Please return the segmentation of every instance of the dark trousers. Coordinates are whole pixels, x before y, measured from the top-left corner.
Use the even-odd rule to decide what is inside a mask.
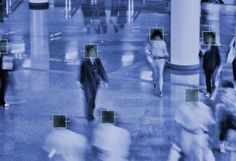
[[[1,80],[0,85],[0,106],[3,106],[5,103],[5,94],[7,86],[7,81],[8,73],[5,71],[0,71],[0,82]]]
[[[231,114],[226,114],[228,115],[225,115],[220,123],[220,132],[219,139],[222,141],[226,139],[227,133],[229,129],[231,129],[236,130],[236,117]]]
[[[235,57],[232,64],[233,74],[234,81],[236,81],[236,59]]]
[[[207,91],[207,93],[212,93],[212,89],[214,88],[214,82],[212,78],[213,78],[214,71],[210,70],[204,70],[206,83]]]
[[[3,22],[4,17],[5,13],[5,6],[6,8],[5,1],[7,0],[0,0],[0,22]]]
[[[84,89],[85,100],[86,106],[87,119],[89,120],[93,120],[94,118],[95,100],[96,101],[97,88],[93,89],[92,89],[88,87],[84,87],[83,89]]]

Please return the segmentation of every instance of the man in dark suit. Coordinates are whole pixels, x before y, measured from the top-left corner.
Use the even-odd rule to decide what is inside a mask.
[[[201,52],[199,56],[203,57],[203,69],[205,74],[205,78],[206,82],[207,92],[206,96],[209,97],[210,97],[215,87],[215,80],[220,68],[221,62],[221,60],[218,45],[217,47],[214,33],[209,32],[204,40],[207,46],[207,50]]]
[[[80,74],[79,81],[81,84],[84,91],[86,105],[87,115],[87,119],[90,121],[94,120],[94,115],[93,115],[95,107],[96,96],[98,89],[101,84],[106,86],[108,82],[107,74],[106,73],[103,66],[102,62],[101,62],[100,58],[96,57],[85,57],[84,59],[83,57],[82,63],[80,69]],[[89,56],[93,52],[95,52],[93,48],[89,48],[88,51],[88,52],[90,52]]]

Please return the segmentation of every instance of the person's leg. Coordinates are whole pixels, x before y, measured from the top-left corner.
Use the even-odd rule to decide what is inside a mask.
[[[220,123],[220,131],[219,138],[221,142],[220,147],[220,151],[223,153],[225,153],[225,145],[226,139],[228,132],[229,128],[230,129],[236,130],[236,117],[232,116],[234,115],[228,114],[226,115],[225,115]]]
[[[4,76],[4,72],[2,71],[0,71],[0,82],[1,80],[0,85],[0,106],[4,106],[5,104],[5,83],[3,82],[5,82],[4,78],[5,80]]]
[[[92,111],[93,103],[92,105],[93,101],[92,103],[93,98],[92,100],[92,94],[90,89],[88,88],[90,87],[84,87],[85,102],[85,109],[87,117],[87,118],[89,121],[92,120],[92,114],[91,116]]]
[[[90,114],[92,119],[94,119],[94,112],[96,105],[96,97],[98,88],[97,90],[97,88],[92,92],[91,103],[91,109]]]
[[[235,130],[236,130],[236,116],[232,116],[231,120],[232,122],[232,129]]]
[[[153,73],[152,75],[153,77],[153,86],[154,90],[157,90],[158,74],[158,67],[155,65],[153,64],[151,65]]]
[[[160,63],[158,67],[159,81],[159,96],[162,96],[163,88],[163,81],[164,77],[163,79],[164,75],[163,74],[164,70],[165,62],[160,61]]]
[[[211,94],[212,89],[211,84],[211,75],[212,75],[211,71],[207,70],[203,71],[205,72],[205,76],[207,91],[207,93]]]
[[[219,138],[222,142],[223,141],[226,139],[227,133],[229,129],[233,128],[232,116],[228,114],[226,115],[225,115],[220,123],[220,131]]]
[[[233,74],[234,81],[236,81],[236,59],[235,57],[232,64]]]
[[[216,84],[217,79],[220,79],[218,78],[219,76],[219,67],[216,67],[215,71],[214,69],[212,73],[211,84],[212,90],[214,91],[216,87],[215,82]]]

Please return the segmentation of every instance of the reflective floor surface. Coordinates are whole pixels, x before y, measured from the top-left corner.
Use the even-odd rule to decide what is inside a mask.
[[[16,10],[0,23],[0,32],[3,38],[9,39],[11,46],[11,52],[19,55],[19,69],[10,73],[10,82],[7,94],[7,102],[11,105],[9,109],[0,109],[0,161],[48,161],[47,153],[42,150],[43,141],[48,133],[52,130],[52,115],[59,114],[68,115],[68,128],[89,137],[92,128],[99,120],[99,109],[115,110],[118,115],[119,125],[130,132],[132,141],[129,161],[165,161],[170,149],[171,140],[175,137],[176,133],[174,126],[173,115],[178,104],[184,100],[184,90],[190,88],[200,88],[200,95],[204,99],[205,90],[204,77],[201,70],[185,74],[166,68],[164,76],[164,97],[160,98],[152,94],[152,73],[149,65],[145,58],[144,47],[150,26],[162,26],[165,30],[165,39],[170,49],[170,9],[169,3],[151,1],[135,0],[134,7],[130,12],[128,2],[124,1],[118,4],[115,0],[105,5],[100,4],[95,8],[89,8],[87,2],[82,0],[78,3],[73,3],[73,13],[66,13],[63,4],[58,2],[47,10],[29,10],[26,2],[21,3]],[[82,92],[76,81],[80,62],[83,52],[84,43],[96,43],[99,47],[99,53],[110,80],[109,87],[100,89],[98,94],[95,115],[96,119],[94,123],[88,123],[84,116]],[[201,26],[202,31],[213,28],[219,31],[221,56],[224,62],[229,43],[234,35],[235,15],[236,7],[213,5],[206,11],[202,11]],[[232,80],[232,73],[230,65],[225,65],[223,69],[223,78]],[[221,155],[217,149],[214,152],[218,161],[226,161],[229,154]],[[217,129],[213,127],[212,136],[217,143]]]

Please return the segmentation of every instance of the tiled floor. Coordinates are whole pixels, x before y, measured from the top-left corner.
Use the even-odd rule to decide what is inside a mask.
[[[119,125],[129,131],[132,137],[132,142],[130,154],[130,161],[165,161],[169,151],[171,141],[175,135],[173,116],[177,104],[184,101],[184,90],[190,87],[196,87],[205,90],[204,79],[201,71],[189,74],[183,74],[169,69],[165,69],[164,97],[160,98],[152,95],[151,70],[146,61],[143,48],[147,37],[149,26],[165,26],[166,38],[169,49],[170,35],[170,15],[167,8],[169,4],[161,4],[167,6],[154,8],[151,1],[144,6],[141,1],[136,0],[134,9],[136,16],[134,23],[128,23],[129,16],[125,13],[119,20],[124,23],[124,27],[120,29],[118,33],[114,33],[113,27],[109,24],[110,6],[106,6],[106,17],[102,17],[107,21],[107,33],[97,34],[88,30],[84,23],[86,17],[82,16],[81,6],[71,18],[67,19],[64,12],[64,7],[50,7],[48,11],[28,10],[28,4],[24,2],[4,22],[0,23],[0,33],[9,39],[16,52],[21,52],[15,48],[25,43],[23,68],[10,73],[11,83],[8,89],[7,100],[11,105],[9,110],[0,109],[0,161],[48,161],[47,154],[41,149],[44,138],[52,129],[51,115],[56,114],[67,114],[69,119],[68,129],[88,135],[88,130],[90,126],[84,118],[83,109],[82,93],[76,82],[79,61],[83,51],[83,44],[92,42],[99,44],[99,53],[109,77],[110,83],[108,89],[100,89],[97,100],[97,110],[104,108],[114,110],[119,114]],[[235,17],[235,7],[228,8],[230,14],[225,14],[228,9],[221,6],[219,19],[214,15],[202,15],[201,30],[208,30],[209,26],[218,30],[220,34],[222,56],[223,60],[228,49],[228,45],[234,33]],[[229,65],[224,65],[223,78],[233,79]],[[217,161],[227,160],[216,151]],[[102,20],[96,17],[88,20],[95,23]],[[145,129],[151,129],[148,133]]]

